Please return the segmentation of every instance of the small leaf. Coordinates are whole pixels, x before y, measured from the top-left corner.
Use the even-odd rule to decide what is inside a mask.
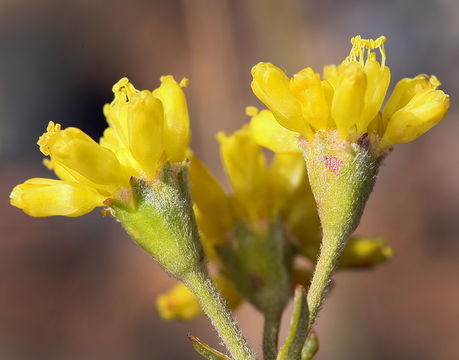
[[[309,314],[306,293],[304,286],[298,285],[295,290],[293,311],[289,331],[284,344],[276,360],[300,360],[301,351],[307,336],[307,327],[309,319]]]
[[[319,347],[319,343],[317,335],[312,329],[302,349],[301,356],[301,360],[311,360],[313,357],[317,352]]]
[[[198,338],[193,335],[189,334],[188,337],[196,351],[204,357],[209,360],[231,360],[231,359],[204,343]]]

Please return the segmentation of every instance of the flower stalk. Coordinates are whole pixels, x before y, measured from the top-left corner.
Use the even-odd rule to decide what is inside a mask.
[[[235,360],[255,360],[255,355],[248,345],[246,340],[243,336],[237,324],[233,319],[230,312],[226,306],[219,293],[208,275],[201,271],[192,271],[185,276],[183,280],[185,284],[196,296],[199,303],[228,349]]]
[[[275,311],[264,314],[263,340],[263,360],[272,360],[276,359],[278,351],[277,347],[278,345],[278,340],[279,330],[281,319],[281,313],[276,313]]]
[[[371,192],[375,182],[378,169],[383,155],[379,154],[374,154],[367,135],[363,135],[355,141],[340,140],[337,131],[321,131],[316,133],[313,143],[304,139],[300,141],[307,167],[311,188],[315,198],[323,232],[323,238],[319,257],[308,294],[308,304],[310,313],[308,329],[312,328],[323,301],[335,267],[349,237],[358,225],[366,202]]]

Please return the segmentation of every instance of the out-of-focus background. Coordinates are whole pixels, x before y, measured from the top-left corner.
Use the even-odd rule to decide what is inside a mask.
[[[369,272],[341,272],[316,327],[322,343],[317,359],[417,359],[459,360],[459,123],[456,107],[459,90],[459,2],[452,0],[321,1],[279,0],[145,0],[115,1],[1,0],[0,5],[0,257],[0,359],[99,359],[198,359],[185,337],[189,331],[214,345],[219,343],[205,318],[191,323],[163,323],[155,308],[155,297],[173,284],[144,251],[137,247],[114,220],[100,217],[98,210],[81,218],[31,218],[7,204],[11,187],[31,177],[44,177],[52,175],[41,165],[42,156],[35,143],[50,120],[69,126],[78,126],[97,140],[105,126],[101,106],[112,99],[111,86],[125,75],[139,88],[156,88],[161,74],[172,74],[178,79],[186,76],[191,80],[186,92],[191,118],[193,149],[223,181],[224,177],[215,135],[218,130],[233,132],[248,120],[244,113],[245,105],[261,105],[250,90],[250,67],[260,61],[271,61],[291,74],[309,65],[319,71],[324,64],[339,63],[349,52],[351,35],[360,34],[365,37],[387,36],[387,62],[392,72],[391,90],[398,79],[420,73],[436,74],[443,83],[442,89],[451,95],[451,109],[445,121],[414,142],[398,146],[385,162],[359,228],[360,235],[385,235],[397,253],[392,262]],[[261,317],[247,304],[235,314],[256,351],[261,352]]]

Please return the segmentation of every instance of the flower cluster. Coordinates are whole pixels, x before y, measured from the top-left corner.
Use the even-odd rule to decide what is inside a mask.
[[[51,159],[44,159],[44,164],[56,173],[60,180],[36,178],[30,179],[14,188],[10,196],[12,204],[24,210],[27,214],[38,217],[56,215],[79,216],[89,212],[96,207],[104,206],[104,201],[109,198],[129,199],[129,180],[133,175],[148,180],[155,178],[159,165],[167,161],[178,162],[184,161],[189,139],[189,120],[185,97],[181,88],[187,85],[186,78],[179,84],[170,76],[162,76],[160,86],[153,91],[143,90],[136,90],[126,77],[113,86],[114,98],[113,103],[104,105],[104,114],[109,125],[98,144],[82,131],[73,127],[62,129],[60,125],[50,122],[46,133],[41,136],[38,142],[41,152]]]
[[[58,215],[73,217],[83,215],[100,206],[107,206],[108,212],[121,223],[133,240],[149,253],[168,274],[180,281],[172,290],[158,298],[158,308],[163,318],[191,320],[204,310],[235,360],[254,360],[255,356],[227,308],[233,309],[245,299],[264,315],[263,353],[265,359],[310,359],[317,350],[317,339],[311,332],[328,290],[335,269],[368,268],[390,259],[394,253],[383,238],[351,237],[359,222],[367,200],[373,188],[381,162],[393,145],[414,140],[442,120],[449,108],[449,96],[439,89],[440,83],[435,76],[420,75],[400,80],[381,111],[390,81],[390,71],[386,64],[385,37],[372,40],[355,36],[349,56],[338,66],[325,66],[323,79],[309,67],[288,78],[282,70],[269,63],[260,63],[252,68],[254,94],[270,109],[259,111],[254,106],[246,109],[252,121],[233,134],[218,133],[222,161],[232,190],[227,193],[207,168],[188,148],[190,135],[187,105],[182,88],[188,84],[185,78],[178,84],[172,76],[163,76],[158,89],[138,91],[125,77],[113,86],[114,100],[103,107],[108,126],[98,143],[75,127],[64,128],[51,121],[38,142],[41,152],[48,157],[43,163],[60,179],[33,178],[15,187],[10,196],[11,204],[36,217]],[[283,347],[278,356],[278,333],[282,314],[296,285],[291,326]],[[228,358],[192,337],[193,346],[206,358]],[[261,145],[275,152],[270,162]],[[301,266],[294,260],[303,257]]]
[[[259,63],[252,68],[253,81],[252,88],[255,94],[271,111],[274,116],[263,114],[264,122],[259,119],[254,123],[257,129],[257,140],[262,144],[276,151],[294,151],[294,136],[301,135],[310,141],[314,138],[314,133],[321,130],[337,130],[340,138],[354,141],[364,134],[368,133],[377,150],[383,150],[395,144],[409,142],[420,136],[444,118],[449,106],[449,96],[437,88],[441,85],[435,76],[419,75],[414,78],[406,78],[399,81],[381,113],[380,112],[390,81],[390,70],[385,64],[386,56],[384,48],[385,36],[374,40],[366,39],[356,36],[351,41],[353,46],[348,57],[338,66],[332,65],[324,67],[323,79],[309,67],[302,70],[289,79],[282,70],[270,63]],[[380,50],[381,62],[377,60],[375,50]],[[279,136],[290,140],[279,140]],[[282,127],[273,122],[274,118]]]

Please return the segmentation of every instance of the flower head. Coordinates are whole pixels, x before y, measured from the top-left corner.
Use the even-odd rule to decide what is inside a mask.
[[[178,85],[172,76],[162,76],[160,87],[153,91],[135,89],[127,78],[123,78],[113,86],[114,100],[104,106],[104,114],[109,125],[98,143],[79,129],[71,127],[62,129],[60,124],[50,122],[45,133],[39,139],[38,144],[42,153],[50,158],[43,162],[50,170],[54,170],[60,180],[42,179],[31,179],[15,187],[10,196],[12,205],[19,207],[32,216],[49,216],[53,215],[80,216],[103,204],[106,198],[121,198],[125,201],[129,194],[129,181],[132,176],[140,177],[151,182],[156,176],[160,165],[167,161],[180,162],[184,160],[189,140],[189,122],[186,101],[181,87],[186,85],[186,79]]]
[[[449,107],[449,96],[437,89],[440,83],[435,76],[419,75],[412,79],[402,79],[397,85],[382,112],[382,117],[380,112],[390,81],[390,69],[385,65],[386,57],[384,46],[386,38],[382,36],[375,40],[357,37],[351,38],[352,48],[348,57],[338,66],[333,65],[324,67],[323,79],[310,68],[305,68],[289,79],[283,71],[270,63],[259,63],[252,68],[252,88],[255,94],[271,111],[278,123],[289,130],[312,140],[316,131],[337,129],[340,138],[354,140],[367,133],[371,135],[371,141],[379,143],[376,145],[380,151],[395,144],[414,140],[443,119]],[[265,126],[263,138],[276,137],[275,133],[280,131],[272,123]],[[379,51],[380,61],[376,58]]]

